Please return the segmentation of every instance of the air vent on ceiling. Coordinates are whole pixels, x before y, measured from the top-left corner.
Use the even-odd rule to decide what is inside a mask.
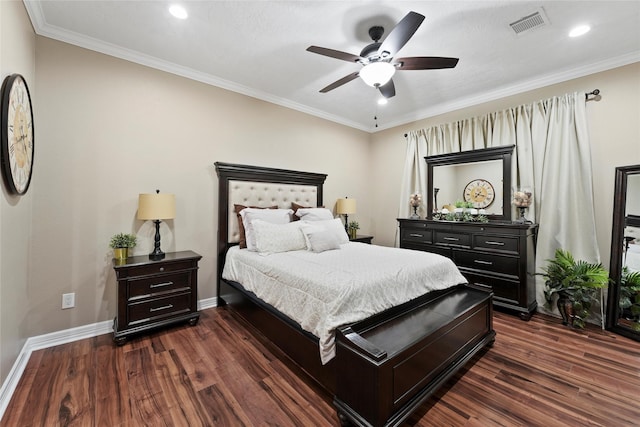
[[[517,36],[518,35],[539,28],[548,24],[548,20],[542,8],[540,8],[536,12],[526,16],[510,24],[509,24]]]

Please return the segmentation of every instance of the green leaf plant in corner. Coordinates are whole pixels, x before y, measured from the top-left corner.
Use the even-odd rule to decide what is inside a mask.
[[[620,295],[619,300],[620,316],[632,322],[631,327],[636,331],[640,331],[640,271],[631,271],[625,266],[622,271],[620,285]]]
[[[543,276],[545,280],[545,286],[544,293],[546,301],[545,306],[550,309],[555,301],[565,325],[570,324],[574,327],[581,329],[585,327],[585,321],[591,312],[592,303],[599,300],[598,296],[601,289],[607,286],[609,279],[608,271],[599,263],[591,263],[581,260],[576,261],[570,252],[557,248],[554,258],[548,261],[547,265],[539,275]]]

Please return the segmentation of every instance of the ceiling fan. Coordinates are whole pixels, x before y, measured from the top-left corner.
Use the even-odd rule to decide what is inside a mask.
[[[396,70],[418,70],[452,68],[458,63],[458,58],[436,57],[413,57],[393,58],[398,52],[411,38],[425,19],[423,15],[411,11],[393,28],[383,42],[379,42],[384,32],[384,28],[380,26],[374,26],[369,29],[369,34],[374,42],[368,45],[357,55],[322,47],[314,46],[307,47],[307,51],[334,58],[363,65],[362,70],[350,74],[321,89],[320,93],[325,93],[337,88],[359,77],[367,84],[378,89],[385,98],[395,97],[395,87],[392,78]]]

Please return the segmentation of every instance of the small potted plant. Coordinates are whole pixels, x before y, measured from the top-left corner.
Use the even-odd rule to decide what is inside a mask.
[[[599,263],[590,263],[580,260],[576,261],[570,252],[557,248],[554,258],[548,261],[548,265],[541,274],[545,279],[545,288],[544,292],[547,308],[551,308],[554,298],[565,325],[569,324],[576,328],[584,329],[585,319],[589,316],[592,303],[598,300],[597,296],[600,290],[609,284],[609,276],[607,270]]]
[[[348,223],[349,238],[351,239],[355,239],[357,235],[357,231],[360,227],[358,222],[356,221],[352,221]]]
[[[120,260],[128,258],[128,250],[136,246],[137,240],[136,236],[133,234],[119,233],[111,237],[110,243],[110,247],[113,249],[115,258]]]

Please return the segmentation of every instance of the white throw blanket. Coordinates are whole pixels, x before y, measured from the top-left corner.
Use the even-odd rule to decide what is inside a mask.
[[[467,282],[452,261],[445,257],[431,253],[351,242],[341,245],[341,249],[315,253],[304,250],[280,253],[263,256],[245,249],[234,247],[228,251],[222,278],[238,282],[266,302],[299,323],[301,327],[319,338],[321,360],[324,365],[335,356],[335,329],[340,326],[362,320],[391,307],[404,303],[431,291],[443,289]]]

